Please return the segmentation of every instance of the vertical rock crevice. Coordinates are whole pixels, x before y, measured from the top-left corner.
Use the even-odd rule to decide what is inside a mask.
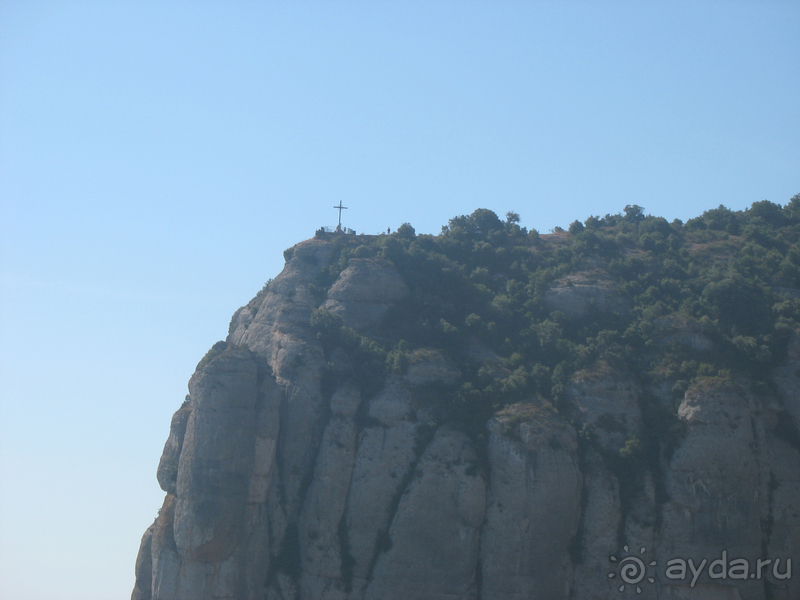
[[[582,480],[577,458],[577,435],[573,427],[549,405],[530,403],[509,407],[490,420],[489,458],[490,462],[490,488],[486,512],[486,519],[481,536],[482,597],[515,600],[552,600],[569,597],[573,571],[569,548],[577,532],[580,517]]]
[[[484,480],[476,473],[468,474],[477,459],[471,441],[464,433],[442,425],[436,432],[416,463],[410,482],[402,494],[389,529],[391,544],[377,559],[364,598],[368,600],[387,600],[413,597],[439,600],[476,597],[475,573],[479,552],[480,528],[484,518],[486,492]]]

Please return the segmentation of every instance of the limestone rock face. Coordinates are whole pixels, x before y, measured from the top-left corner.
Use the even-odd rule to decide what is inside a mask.
[[[576,431],[550,407],[531,405],[518,405],[506,410],[491,421],[489,442],[490,490],[485,524],[481,542],[482,582],[482,597],[514,600],[551,599],[569,599],[572,575],[569,547],[578,529],[581,511],[581,475],[578,462]]]
[[[605,273],[589,272],[582,272],[556,280],[549,290],[545,293],[544,300],[545,304],[550,310],[562,312],[568,319],[580,319],[589,315],[590,311],[622,313],[629,311],[628,303],[616,293],[614,286]]]
[[[287,262],[282,272],[268,284],[266,291],[235,313],[229,328],[228,342],[248,348],[258,355],[266,358],[278,382],[283,383],[291,382],[293,387],[304,387],[308,390],[317,390],[319,381],[311,380],[306,387],[302,375],[307,371],[301,368],[307,366],[313,368],[321,359],[320,350],[313,337],[308,335],[308,325],[311,312],[318,307],[319,303],[310,287],[315,278],[328,263],[332,252],[331,245],[317,240],[307,240],[286,251]]]
[[[411,405],[412,398],[410,390],[397,380],[390,382],[369,404],[365,426],[361,430],[344,518],[343,544],[349,557],[350,568],[348,572],[350,593],[349,598],[362,598],[378,556],[388,543],[387,533],[401,496],[418,459],[419,447],[426,437],[426,426],[421,422]]]
[[[671,344],[679,344],[697,350],[704,351],[712,349],[713,345],[711,341],[704,333],[700,324],[693,320],[673,314],[660,317],[654,320],[655,332],[659,338],[659,346],[665,346]]]
[[[150,600],[152,596],[151,590],[153,569],[152,552],[152,543],[154,524],[144,532],[137,557],[135,569],[135,585],[132,594],[132,600]]]
[[[433,351],[417,351],[412,355],[404,380],[413,386],[421,386],[438,383],[452,385],[461,378],[461,374],[456,366],[439,352]]]
[[[800,335],[795,335],[789,346],[787,361],[774,370],[773,379],[779,391],[783,407],[796,427],[800,428]]]
[[[391,263],[377,259],[365,259],[353,258],[330,289],[325,307],[332,312],[341,316],[347,325],[356,329],[366,329],[377,324],[383,317],[390,306],[406,297],[410,290]]]
[[[255,533],[265,534],[266,520],[258,515],[264,503],[274,455],[281,391],[267,373],[269,369],[250,352],[229,344],[215,345],[215,354],[190,380],[191,400],[176,413],[158,471],[160,483],[168,493],[158,517],[143,539],[137,564],[137,579],[133,598],[161,600],[197,598],[243,597],[247,589],[261,588],[268,569],[268,555]]]
[[[665,483],[670,499],[663,508],[662,541],[659,554],[665,564],[671,557],[694,556],[718,559],[724,550],[731,557],[744,557],[756,560],[763,536],[762,523],[769,516],[769,477],[763,425],[751,419],[760,409],[757,399],[749,396],[737,386],[709,379],[689,389],[679,411],[679,416],[687,425],[687,433],[671,459]],[[717,582],[703,575],[698,581],[705,586],[707,597],[724,597],[733,581],[729,580]],[[756,597],[763,592],[763,581],[736,581],[738,590],[746,597]]]
[[[800,597],[800,336],[791,344],[786,361],[772,372],[773,387],[756,386],[744,376],[697,379],[673,407],[672,384],[657,394],[671,421],[645,411],[644,393],[631,376],[601,362],[572,376],[555,407],[535,397],[497,412],[479,433],[444,419],[440,408],[472,369],[503,379],[512,376],[506,359],[470,340],[458,359],[430,347],[408,353],[408,364],[380,382],[364,385],[356,352],[349,346],[324,347],[310,327],[311,312],[325,306],[356,330],[371,331],[410,290],[391,264],[377,259],[352,259],[326,295],[316,287],[333,254],[330,241],[308,240],[287,251],[284,271],[233,317],[227,340],[215,345],[190,379],[188,401],[175,412],[156,476],[166,495],[157,519],[144,533],[136,562],[133,600],[555,600],[610,600],[632,595],[642,599],[715,598],[794,600]],[[600,311],[624,312],[627,308],[602,272],[562,279],[546,293],[545,304],[572,320]],[[665,318],[654,323],[663,346],[713,351],[698,324]],[[773,560],[763,577],[712,576],[711,563],[728,567],[745,558],[753,570],[759,559]],[[696,578],[667,576],[669,561],[690,559],[705,566]],[[633,584],[622,579],[621,563],[639,558],[645,571]],[[647,428],[660,428],[656,444]]]
[[[589,426],[595,435],[602,449],[616,453],[631,439],[641,433],[642,421],[638,401],[639,390],[631,381],[622,380],[597,368],[595,370],[581,371],[574,376],[567,389],[567,395],[572,401],[578,412],[576,420],[579,424]]]
[[[443,427],[438,430],[415,467],[411,480],[401,498],[388,534],[387,550],[379,555],[365,597],[371,600],[403,600],[410,597],[446,600],[452,598],[475,598],[477,593],[476,569],[479,552],[480,532],[485,510],[485,481],[477,474],[475,454],[469,439],[465,434]]]
[[[786,570],[786,557],[793,559],[793,570],[798,568],[797,556],[800,555],[800,540],[797,534],[800,529],[800,452],[779,438],[770,436],[768,440],[768,452],[770,459],[770,494],[769,498],[770,508],[765,525],[771,525],[766,533],[766,553],[768,557],[782,558],[781,572]],[[774,598],[784,600],[800,597],[800,580],[794,572],[789,580],[773,581],[772,589]]]
[[[357,426],[354,418],[361,400],[359,390],[353,386],[346,386],[336,391],[331,400],[331,417],[326,426],[312,478],[299,520],[299,535],[302,570],[300,587],[304,598],[346,598],[345,585],[342,573],[343,557],[339,526],[344,515],[356,454],[356,442]]]
[[[170,433],[164,448],[157,472],[157,479],[162,489],[174,496],[177,492],[177,480],[179,459],[191,410],[187,401],[174,415],[171,422]]]
[[[613,598],[618,592],[619,583],[607,576],[610,570],[609,557],[618,546],[619,525],[622,521],[622,510],[620,496],[619,482],[596,451],[589,451],[586,456],[583,464],[585,499],[582,514],[583,529],[581,533],[581,547],[574,557],[577,561],[573,582],[574,597],[590,599]]]
[[[248,495],[249,479],[253,466],[257,391],[257,365],[249,353],[231,346],[193,377],[189,385],[192,396],[197,399],[189,418],[180,456],[177,481],[177,500],[175,513],[175,541],[182,555],[204,562],[218,562],[230,556],[242,534],[244,510]]]

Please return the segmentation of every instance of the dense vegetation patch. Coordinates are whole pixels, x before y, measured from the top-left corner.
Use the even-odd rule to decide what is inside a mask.
[[[378,329],[365,336],[347,328],[323,311],[315,314],[312,324],[329,348],[344,345],[365,361],[361,376],[371,390],[387,371],[404,372],[415,349],[436,347],[461,369],[464,379],[439,395],[442,417],[463,425],[472,435],[481,436],[486,419],[505,406],[537,396],[561,408],[566,385],[578,370],[606,367],[626,374],[648,389],[668,389],[677,401],[694,380],[705,377],[730,378],[733,372],[764,382],[770,369],[784,356],[788,337],[800,321],[800,198],[797,194],[785,207],[765,200],[741,212],[720,206],[684,223],[645,214],[643,207],[627,205],[622,213],[572,222],[568,230],[546,235],[519,226],[519,215],[509,212],[503,220],[486,208],[450,220],[439,235],[419,235],[406,223],[394,234],[375,236],[325,236],[336,245],[335,257],[314,285],[322,296],[353,257],[380,257],[393,263],[412,291],[408,299],[394,307]],[[590,302],[585,314],[566,314],[547,296],[553,289],[604,286],[615,302],[604,306]],[[622,457],[648,449],[646,439],[626,449]],[[477,365],[471,348],[496,357]]]

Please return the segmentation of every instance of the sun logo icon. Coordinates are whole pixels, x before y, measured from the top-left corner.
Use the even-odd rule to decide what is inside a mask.
[[[626,584],[636,587],[636,592],[641,594],[642,590],[638,584],[644,579],[647,574],[647,568],[643,560],[637,556],[626,556],[619,560],[613,554],[609,558],[611,562],[618,563],[617,571],[613,571],[608,574],[608,578],[614,578],[618,574],[623,583],[618,589],[623,593]],[[646,551],[646,547],[641,547],[639,555],[643,555]],[[655,583],[654,577],[647,577],[647,581],[651,583]],[[649,562],[649,566],[654,566],[658,563],[654,560]],[[626,555],[629,551],[628,546],[622,546]]]

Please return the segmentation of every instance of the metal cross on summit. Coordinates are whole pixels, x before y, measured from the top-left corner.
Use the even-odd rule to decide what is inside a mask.
[[[349,207],[346,207],[342,206],[342,202],[340,199],[339,205],[333,207],[339,210],[339,218],[338,223],[337,230],[341,230],[341,212],[343,209],[347,209]]]

